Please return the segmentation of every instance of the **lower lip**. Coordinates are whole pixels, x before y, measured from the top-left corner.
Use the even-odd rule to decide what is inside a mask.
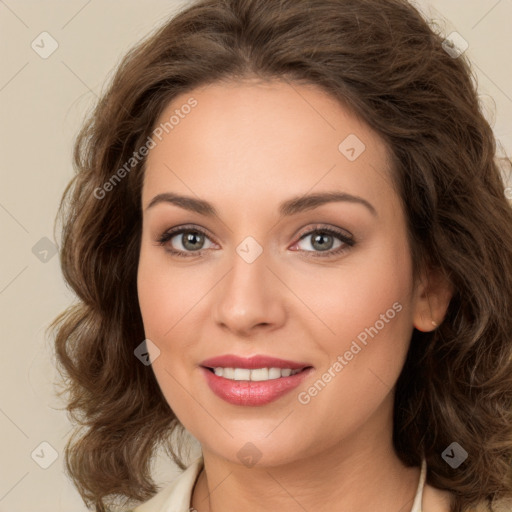
[[[210,388],[215,395],[229,403],[234,405],[251,406],[258,406],[267,404],[281,397],[295,388],[313,371],[312,367],[306,369],[294,375],[266,381],[239,381],[227,379],[216,375],[205,367],[201,367]]]

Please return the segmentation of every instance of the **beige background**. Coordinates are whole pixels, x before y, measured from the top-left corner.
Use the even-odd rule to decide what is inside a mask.
[[[35,1],[0,0],[0,46],[2,53],[0,72],[0,141],[1,156],[0,221],[2,241],[0,281],[0,306],[3,356],[0,360],[0,429],[1,435],[0,512],[53,511],[79,512],[87,510],[64,473],[62,451],[71,427],[65,413],[53,393],[54,370],[52,365],[51,340],[45,339],[44,330],[50,321],[71,302],[72,296],[62,280],[57,256],[52,254],[54,218],[63,189],[72,175],[71,160],[72,142],[83,117],[101,91],[105,80],[128,48],[187,1],[165,0],[109,2],[97,0]],[[483,104],[497,137],[510,156],[512,152],[512,37],[510,27],[512,0],[422,0],[419,4],[428,16],[439,21],[439,28],[445,36],[456,29],[469,44],[468,54],[473,63]],[[45,30],[57,41],[58,49],[44,59],[30,47]],[[167,481],[175,475],[175,469],[160,462],[157,466],[159,481]],[[46,470],[41,465],[52,463],[53,449],[57,458]],[[50,48],[50,39],[45,39],[45,49]],[[199,447],[192,439],[194,451]]]

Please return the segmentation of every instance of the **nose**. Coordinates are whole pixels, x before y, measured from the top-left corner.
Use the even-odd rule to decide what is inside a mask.
[[[217,325],[240,337],[247,337],[259,330],[270,331],[281,327],[285,321],[286,315],[285,299],[283,295],[286,288],[275,275],[276,271],[267,267],[268,262],[264,251],[257,259],[250,263],[246,261],[235,252],[231,260],[232,268],[215,288],[213,312],[213,318]]]

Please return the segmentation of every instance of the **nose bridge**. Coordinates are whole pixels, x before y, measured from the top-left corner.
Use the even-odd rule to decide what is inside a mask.
[[[261,245],[252,237],[247,237],[236,247],[229,261],[231,270],[219,286],[215,302],[215,320],[235,331],[249,331],[254,325],[279,323],[283,317],[282,305],[279,300],[280,294],[272,282],[274,278],[267,266],[269,264],[268,255]]]

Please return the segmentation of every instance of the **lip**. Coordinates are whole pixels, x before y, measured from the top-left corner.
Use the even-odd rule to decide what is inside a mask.
[[[291,391],[302,383],[315,368],[309,367],[294,375],[287,377],[282,377],[266,381],[251,381],[241,380],[237,381],[228,379],[215,375],[211,370],[206,367],[201,367],[200,369],[204,375],[208,385],[213,393],[218,397],[231,404],[241,406],[262,406],[272,402],[278,399]]]
[[[306,362],[298,362],[262,355],[257,355],[247,358],[242,357],[231,354],[227,354],[207,359],[201,362],[200,365],[206,368],[222,367],[227,368],[243,368],[247,369],[268,368],[274,367],[275,368],[303,369],[312,365]]]

